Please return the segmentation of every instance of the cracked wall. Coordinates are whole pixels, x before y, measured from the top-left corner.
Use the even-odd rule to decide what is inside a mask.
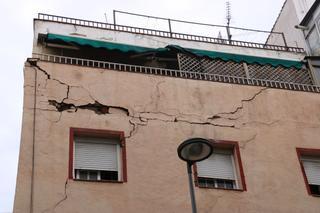
[[[23,123],[18,175],[14,211],[25,212],[29,207],[33,116],[34,108],[34,89],[36,89],[36,118],[34,182],[34,212],[185,212],[190,210],[185,165],[177,158],[176,149],[180,142],[191,137],[201,137],[235,141],[239,142],[247,188],[246,192],[205,189],[196,188],[199,212],[211,212],[219,208],[223,212],[303,212],[306,208],[313,212],[320,207],[319,202],[307,195],[294,147],[319,148],[319,142],[314,140],[320,136],[320,100],[317,94],[199,81],[113,71],[75,66],[31,61],[25,65],[25,86]],[[66,180],[68,173],[69,147],[69,127],[76,127],[125,131],[127,147],[128,182],[123,184],[95,183]],[[33,80],[37,73],[37,85]]]

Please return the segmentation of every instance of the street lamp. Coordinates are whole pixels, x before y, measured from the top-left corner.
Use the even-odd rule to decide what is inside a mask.
[[[197,212],[195,199],[193,183],[192,176],[192,168],[193,163],[198,162],[204,160],[209,157],[212,153],[213,152],[213,148],[211,144],[208,140],[201,138],[190,138],[192,139],[188,139],[181,143],[177,149],[178,155],[180,159],[187,162],[187,169],[189,181],[189,185],[190,193],[192,208],[192,212],[195,213]]]

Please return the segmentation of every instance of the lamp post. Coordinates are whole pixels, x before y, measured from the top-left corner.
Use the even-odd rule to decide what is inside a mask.
[[[195,199],[193,183],[192,176],[192,165],[196,162],[198,162],[204,160],[209,157],[212,153],[213,152],[213,148],[211,144],[208,140],[201,138],[190,138],[192,139],[188,139],[181,143],[177,149],[178,155],[180,159],[187,162],[187,169],[189,181],[190,196],[191,198],[192,212],[195,213],[197,212],[196,204]]]

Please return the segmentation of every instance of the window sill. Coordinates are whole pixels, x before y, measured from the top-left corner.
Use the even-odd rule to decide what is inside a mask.
[[[120,183],[120,184],[124,183],[124,181],[120,181],[110,180],[88,180],[76,179],[72,179],[73,181],[86,182],[95,182],[110,183]]]
[[[197,186],[198,188],[203,189],[215,189],[219,190],[234,191],[243,192],[246,190],[240,189],[231,189],[223,188],[209,187],[201,186]]]
[[[313,197],[317,197],[320,198],[320,195],[314,194],[308,194]]]

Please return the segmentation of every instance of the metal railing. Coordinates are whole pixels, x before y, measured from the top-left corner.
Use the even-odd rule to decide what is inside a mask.
[[[182,21],[169,19],[169,31],[150,29],[130,26],[120,25],[115,22],[113,24],[86,20],[66,17],[47,14],[39,13],[38,16],[38,20],[50,21],[53,22],[70,24],[88,27],[118,31],[146,35],[177,39],[183,40],[203,42],[210,43],[227,45],[254,48],[271,50],[282,51],[286,51],[298,53],[305,53],[303,48],[274,45],[262,43],[244,41],[234,40],[204,36],[173,32],[171,28],[171,21],[177,21],[184,22]],[[237,28],[233,27],[235,29],[239,29],[250,30],[252,29]],[[200,24],[202,23],[190,22],[185,22],[188,23]],[[222,26],[220,25],[211,25],[214,26]],[[114,21],[116,20],[114,17]]]
[[[310,92],[320,93],[320,87],[315,85],[302,84],[285,82],[271,80],[259,79],[255,79],[243,77],[222,75],[219,74],[203,73],[188,71],[168,69],[142,66],[101,61],[69,57],[54,55],[33,53],[33,57],[38,59],[42,61],[63,64],[83,66],[87,67],[129,72],[147,74],[166,76],[171,77],[188,79],[209,81],[225,83],[237,84],[246,85],[267,87],[281,89]]]
[[[245,28],[229,26],[230,25],[221,25],[204,23],[189,21],[173,19],[147,15],[128,12],[125,11],[113,10],[113,19],[114,23],[112,24],[116,25],[116,14],[121,14],[150,19],[161,20],[167,22],[167,28],[171,36],[173,34],[175,30],[173,30],[173,24],[177,23],[180,24],[187,24],[195,26],[204,26],[208,28],[220,29],[219,32],[221,36],[219,39],[222,39],[222,36],[221,32],[225,31],[225,36],[226,34],[227,39],[223,39],[224,40],[226,44],[232,44],[232,40],[231,38],[235,35],[231,35],[231,31],[239,31],[243,32],[246,31],[252,33],[262,33],[269,37],[271,35],[269,34],[276,35],[282,40],[284,47],[288,48],[287,42],[285,36],[283,32],[271,31],[260,30],[254,29]],[[245,41],[241,40],[242,42],[246,42],[260,44],[255,42],[249,41]],[[234,41],[240,42],[240,40],[236,40]],[[264,44],[266,43],[268,42],[264,42]]]
[[[275,67],[268,64],[263,65],[256,63],[236,62],[229,60],[230,61],[225,61],[221,59],[204,58],[200,58],[180,53],[178,53],[177,56],[179,68],[181,70],[189,71],[210,73],[215,74],[220,74],[229,76],[233,76],[246,77],[252,79],[261,79],[293,83],[313,85],[313,80],[310,70],[303,68],[298,69],[294,67],[287,68],[282,66],[277,66]]]

